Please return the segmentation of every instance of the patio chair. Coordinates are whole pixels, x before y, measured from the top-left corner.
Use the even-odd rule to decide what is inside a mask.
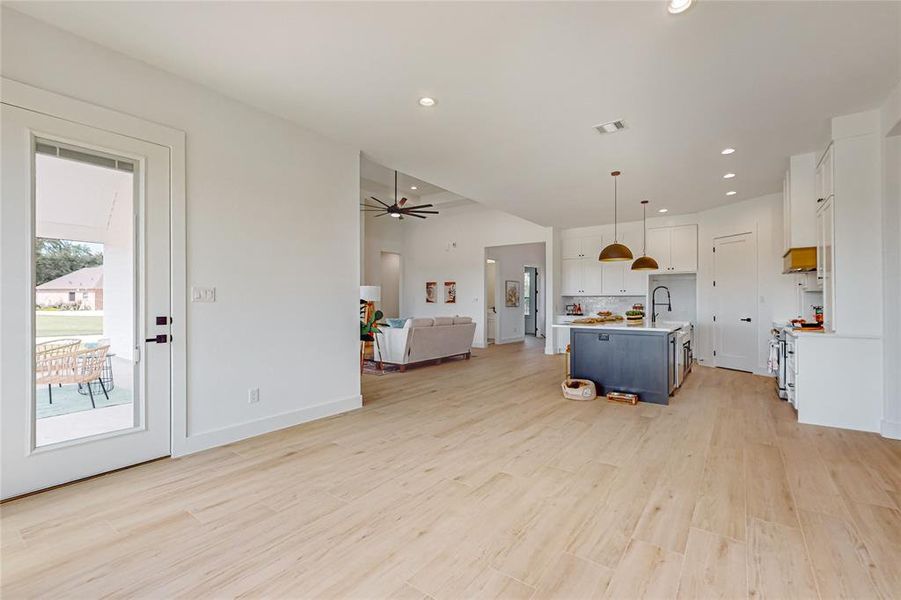
[[[82,341],[78,339],[57,339],[36,344],[35,349],[36,355],[49,355],[49,356],[65,354],[78,348]]]
[[[96,408],[94,396],[89,382],[99,381],[105,397],[109,399],[107,391],[101,377],[101,372],[110,346],[102,346],[97,348],[79,349],[75,348],[63,353],[44,353],[36,355],[36,384],[47,384],[52,405],[52,384],[86,384],[90,395],[92,407]]]

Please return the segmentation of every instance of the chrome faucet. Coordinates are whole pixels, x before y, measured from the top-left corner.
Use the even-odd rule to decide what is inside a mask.
[[[667,299],[666,305],[668,312],[672,311],[670,291],[667,287],[662,285],[654,288],[652,295],[652,306],[651,323],[655,325],[657,316],[656,309],[657,304],[656,299],[656,294],[659,289],[663,289],[666,291]],[[663,306],[663,303],[660,304]]]

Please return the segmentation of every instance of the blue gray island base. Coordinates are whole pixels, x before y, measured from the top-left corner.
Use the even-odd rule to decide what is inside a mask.
[[[640,401],[666,405],[675,386],[676,350],[675,333],[659,330],[621,328],[614,330],[587,329],[573,328],[571,332],[571,373],[573,378],[590,380],[596,384],[599,397],[611,391],[627,392],[637,394]]]

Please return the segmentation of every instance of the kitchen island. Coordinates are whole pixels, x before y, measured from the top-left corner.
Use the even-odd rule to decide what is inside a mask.
[[[682,322],[644,321],[632,325],[623,321],[594,324],[571,323],[554,325],[555,328],[566,328],[570,330],[571,364],[572,378],[589,380],[595,383],[599,395],[605,395],[611,391],[627,392],[637,394],[640,401],[667,405],[676,384],[677,353],[681,351],[677,346],[677,332],[691,324]]]

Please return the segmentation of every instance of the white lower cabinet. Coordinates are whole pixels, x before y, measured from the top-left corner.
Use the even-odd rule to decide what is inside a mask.
[[[882,375],[881,370],[882,342],[879,338],[849,337],[826,333],[797,333],[786,336],[787,356],[786,381],[788,400],[793,403],[798,413],[798,421],[802,423],[874,432],[880,431],[882,412]]]

